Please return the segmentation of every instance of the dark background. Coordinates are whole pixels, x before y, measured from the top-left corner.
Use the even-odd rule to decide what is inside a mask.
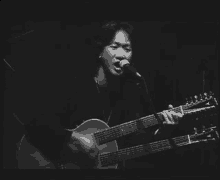
[[[13,113],[18,115],[19,101],[22,101],[22,93],[28,94],[28,87],[33,85],[34,79],[36,80],[40,77],[49,80],[42,83],[48,82],[64,87],[68,84],[71,84],[71,79],[77,74],[86,72],[88,67],[90,68],[93,63],[91,52],[88,39],[99,25],[99,21],[87,20],[85,19],[76,21],[71,20],[51,21],[44,20],[40,21],[33,20],[12,22],[8,24],[8,33],[6,36],[5,54],[4,59],[13,67],[14,71],[5,63],[5,80],[4,103],[4,124],[3,152],[4,168],[14,168],[16,165],[16,143],[21,139],[23,132],[23,127],[13,115]],[[146,79],[157,111],[165,110],[168,104],[179,105],[183,104],[186,97],[197,95],[203,92],[203,77],[201,63],[205,64],[205,81],[204,92],[213,91],[217,97],[219,97],[217,43],[217,22],[187,21],[183,22],[173,21],[134,21],[128,21],[134,26],[133,43],[133,60],[137,69]],[[167,152],[159,157],[166,161],[170,158],[175,158],[172,154],[185,159],[192,164],[199,165],[210,164],[215,165],[217,158],[215,151],[209,151],[216,147],[215,143],[214,145],[200,145],[182,149],[174,152]],[[24,83],[28,76],[32,78],[29,84]],[[23,85],[18,79],[24,78]],[[47,89],[38,87],[40,91]],[[204,147],[208,150],[201,151]],[[29,99],[31,103],[34,99]]]

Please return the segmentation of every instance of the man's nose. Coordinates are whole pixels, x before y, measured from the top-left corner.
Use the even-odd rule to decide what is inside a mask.
[[[122,48],[120,46],[116,52],[116,57],[126,57],[127,54],[126,51]]]

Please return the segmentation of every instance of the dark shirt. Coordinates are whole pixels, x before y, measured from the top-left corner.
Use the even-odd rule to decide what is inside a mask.
[[[111,115],[108,123],[111,127],[125,122],[130,121],[149,114],[149,105],[146,93],[144,89],[136,85],[136,81],[127,80],[122,82],[119,92],[114,92],[111,88],[111,90],[102,89],[100,94],[97,88],[96,83],[92,77],[86,78],[82,77],[72,78],[72,81],[63,82],[58,80],[54,85],[53,83],[44,87],[42,83],[40,90],[32,87],[31,96],[26,96],[29,100],[25,101],[27,110],[25,125],[27,140],[42,152],[49,160],[58,160],[63,157],[68,158],[72,154],[66,143],[69,141],[71,133],[65,129],[73,129],[84,121],[93,118],[98,118],[106,122],[110,113]],[[144,136],[139,132],[117,140],[119,148],[129,147],[142,143],[146,143],[146,137],[151,135],[149,134]],[[32,103],[27,104],[28,101]]]

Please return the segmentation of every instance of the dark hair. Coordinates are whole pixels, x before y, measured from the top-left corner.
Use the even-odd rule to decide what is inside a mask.
[[[131,36],[133,29],[132,25],[131,25],[127,22],[113,21],[109,21],[111,22],[106,22],[102,25],[101,26],[94,37],[93,41],[94,41],[93,45],[99,55],[102,52],[104,47],[110,44],[114,36],[117,31],[122,30],[126,32],[129,36],[130,41],[131,40]]]

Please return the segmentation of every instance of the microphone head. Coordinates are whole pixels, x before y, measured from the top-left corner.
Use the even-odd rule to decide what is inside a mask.
[[[121,68],[122,68],[127,65],[130,65],[130,62],[128,60],[124,59],[125,60],[121,60],[119,64]]]
[[[119,64],[121,68],[123,68],[125,72],[128,71],[126,72],[131,73],[135,75],[135,76],[142,77],[136,70],[135,68],[131,66],[129,61],[125,59],[123,60],[121,60]]]

